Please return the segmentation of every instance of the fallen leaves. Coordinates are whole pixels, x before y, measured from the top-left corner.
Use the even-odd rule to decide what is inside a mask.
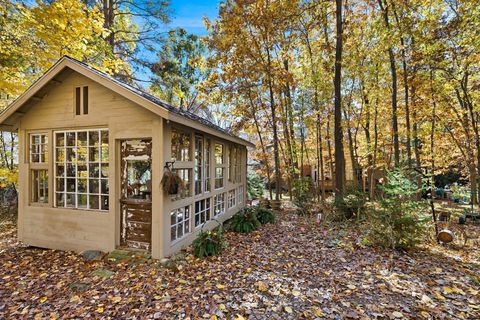
[[[381,318],[386,319],[480,318],[480,288],[476,276],[480,274],[478,250],[467,258],[468,251],[460,253],[444,247],[434,246],[432,251],[427,250],[404,253],[354,246],[357,231],[333,225],[328,233],[306,219],[285,212],[278,224],[265,226],[251,235],[225,234],[230,245],[221,255],[200,260],[185,252],[171,258],[175,266],[171,268],[152,260],[141,258],[137,264],[131,259],[122,260],[111,256],[100,261],[85,262],[82,257],[74,253],[25,247],[12,241],[6,241],[4,247],[0,247],[0,317],[27,318],[148,318],[159,319],[170,318],[239,319],[296,319],[300,318],[353,319]]]

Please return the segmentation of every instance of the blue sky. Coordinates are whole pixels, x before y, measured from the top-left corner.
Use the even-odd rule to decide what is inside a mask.
[[[206,30],[203,23],[203,17],[205,16],[213,20],[218,15],[218,11],[220,0],[171,0],[171,8],[173,12],[172,19],[172,23],[168,26],[172,28],[181,27],[187,30],[188,32],[200,35],[206,35]]]

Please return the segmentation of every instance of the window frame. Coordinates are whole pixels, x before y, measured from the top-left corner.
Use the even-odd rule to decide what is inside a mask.
[[[30,205],[41,206],[48,206],[50,202],[50,187],[49,172],[48,168],[33,168],[29,170],[29,203]],[[35,176],[36,171],[37,173],[44,172],[46,175],[46,184],[42,189],[47,192],[46,193],[46,202],[38,201],[39,199],[35,201],[35,195],[39,191],[35,192],[36,187],[40,187],[38,186],[36,181]],[[40,181],[37,182],[40,183]]]
[[[53,188],[52,192],[53,198],[53,207],[58,209],[77,210],[106,213],[110,211],[110,177],[109,173],[110,169],[110,133],[108,128],[81,128],[83,129],[65,130],[57,130],[53,131],[53,168]],[[85,163],[87,174],[87,178],[82,178],[78,176],[78,147],[85,148],[87,153]],[[90,144],[90,138],[89,136],[91,132],[98,132],[98,161],[90,161],[90,148],[95,148],[95,146]],[[104,161],[102,157],[103,141],[103,132],[108,133],[108,140],[106,148],[106,153],[108,158]],[[90,193],[90,180],[96,180],[98,185],[98,193]],[[67,172],[68,163],[74,165],[75,169],[75,177],[68,177]],[[75,133],[74,147],[67,144],[67,133]],[[90,166],[98,164],[98,176],[94,177],[90,177]],[[71,162],[67,161],[67,148],[72,148],[72,151],[75,155],[75,161]],[[75,180],[75,191],[70,193],[67,189],[67,180]],[[78,133],[86,133],[86,140],[85,145],[79,146]],[[78,181],[82,179],[86,181],[85,192],[78,192]],[[98,208],[91,208],[90,201],[91,196],[98,196]],[[68,195],[73,195],[75,199],[75,206],[67,206],[67,199]],[[79,207],[79,195],[86,197],[86,207]],[[57,179],[63,179],[64,186],[63,190],[58,191],[57,187]],[[57,134],[63,134],[63,146],[57,146]],[[63,162],[57,160],[57,152],[63,148]],[[57,195],[64,195],[63,205],[58,205]],[[63,166],[63,176],[58,176],[58,166]],[[102,209],[104,199],[108,204],[108,209]],[[103,167],[107,168],[106,173],[106,177],[102,176]],[[108,189],[107,193],[101,191],[104,184]]]
[[[174,244],[184,239],[190,234],[192,233],[192,207],[191,203],[186,205],[182,205],[171,210],[170,211],[170,229],[169,227],[170,233],[170,244]],[[172,225],[172,216],[171,218],[172,213],[182,209],[183,209],[183,217],[181,222],[178,222],[178,218],[176,216],[175,220],[175,224]],[[178,238],[178,228],[176,228],[178,225],[182,225],[182,236]],[[174,226],[176,229],[176,235],[175,239],[172,239],[172,229]],[[187,207],[188,209],[188,219],[185,218]],[[188,232],[184,232],[186,231],[186,226],[188,226]]]
[[[228,145],[217,140],[213,142],[214,148],[213,147],[214,152],[214,186],[213,186],[215,191],[224,189],[226,186],[226,174],[225,176],[226,170],[226,149],[228,149],[224,146]],[[217,162],[216,146],[218,145],[222,146],[222,161],[221,163]],[[221,169],[222,173],[221,177],[217,177],[217,169]],[[222,183],[221,187],[217,187],[217,183],[216,183],[220,178],[222,182]]]
[[[227,194],[227,210],[231,209],[235,207],[236,207],[237,203],[236,202],[236,188],[229,190]]]
[[[221,216],[226,213],[226,206],[225,204],[226,192],[219,192],[221,193],[217,193],[213,198],[213,204],[212,202],[213,208],[213,217],[215,218]],[[221,210],[217,215],[216,212],[217,206],[224,210]],[[221,201],[219,201],[216,199],[220,198],[221,196]]]
[[[89,85],[75,85],[74,88],[73,98],[74,102],[74,115],[77,116],[81,116],[88,115],[90,110],[90,94]]]
[[[194,202],[194,207],[193,224],[195,228],[196,229],[201,228],[203,224],[204,224],[212,219],[212,199],[211,197],[207,197],[202,199],[201,199]],[[202,204],[200,203],[204,202],[204,206],[203,209],[200,205],[200,209],[197,213],[197,203]],[[198,225],[196,224],[197,216],[200,216]],[[204,213],[205,219],[202,223],[202,217]],[[208,201],[208,206],[207,204]]]
[[[49,161],[49,134],[46,132],[31,132],[33,133],[29,133],[28,144],[28,151],[29,163],[32,164],[39,166],[40,165],[48,165]],[[34,137],[38,137],[40,138],[40,142],[39,144],[35,144],[33,143],[33,139]],[[34,145],[39,147],[39,152],[37,152],[33,153],[32,147],[34,146]],[[33,154],[37,155],[39,156],[38,161],[33,161]],[[42,143],[42,137],[45,137],[45,143]],[[44,160],[42,162],[42,155],[44,156]],[[42,145],[45,149],[42,150]]]

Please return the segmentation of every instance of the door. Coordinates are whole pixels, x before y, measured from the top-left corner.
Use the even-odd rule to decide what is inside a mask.
[[[135,140],[124,140],[121,144],[121,200],[121,246],[132,249],[151,250],[152,203],[151,162],[151,150],[152,144],[150,139],[139,139]]]

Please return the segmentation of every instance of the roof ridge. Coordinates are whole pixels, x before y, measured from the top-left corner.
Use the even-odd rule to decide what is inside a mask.
[[[202,123],[217,130],[236,138],[238,138],[246,141],[246,140],[235,135],[228,130],[223,128],[207,119],[196,114],[192,112],[173,105],[147,92],[115,78],[112,76],[94,67],[89,64],[74,58],[67,55],[64,55],[61,59],[65,58],[70,60],[85,67],[94,72],[114,82],[152,102],[164,108],[168,111],[170,111],[189,118]]]

